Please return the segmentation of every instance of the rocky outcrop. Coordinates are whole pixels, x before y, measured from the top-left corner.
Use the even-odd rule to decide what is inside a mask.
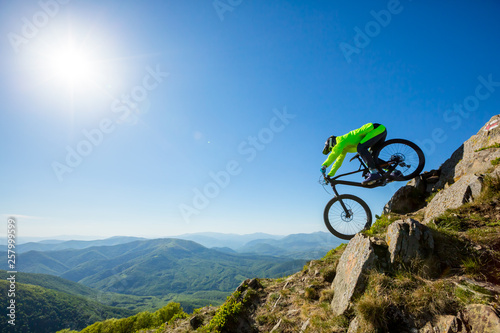
[[[500,115],[496,115],[491,118],[489,122],[482,127],[477,134],[473,136],[462,145],[441,167],[441,176],[437,186],[444,189],[446,183],[452,184],[465,175],[478,174],[485,173],[491,166],[491,161],[500,157],[500,149],[496,148],[488,148],[500,143]]]
[[[391,212],[398,214],[405,214],[416,211],[425,206],[425,190],[426,189],[422,190],[417,187],[411,185],[407,185],[398,189],[391,199],[384,208],[384,213],[388,214]],[[424,183],[423,182],[419,182],[419,185]]]
[[[334,315],[344,314],[349,308],[352,299],[364,292],[366,285],[365,275],[369,269],[376,269],[382,271],[387,271],[391,269],[391,264],[397,262],[407,263],[414,258],[427,258],[432,254],[434,247],[434,243],[432,235],[428,228],[415,220],[409,219],[394,222],[389,227],[385,241],[380,239],[369,238],[361,234],[356,235],[349,243],[341,257],[338,265],[336,275],[332,285],[334,291],[334,295],[331,305]]]
[[[406,264],[415,258],[419,258],[423,259],[429,257],[432,253],[434,249],[434,242],[432,234],[428,228],[417,221],[409,218],[410,219],[396,221],[389,226],[386,235],[386,241],[390,255],[390,262],[393,263],[399,261]]]
[[[493,307],[487,305],[479,304],[468,305],[463,313],[463,319],[466,325],[470,330],[469,332],[474,332],[491,333],[500,332],[500,319],[498,314]]]
[[[436,191],[436,184],[439,180],[440,170],[431,170],[430,172],[425,172],[408,182],[408,184],[398,189],[390,200],[385,206],[383,210],[384,215],[392,212],[398,214],[406,214],[414,212],[426,206],[426,202],[425,200],[432,192]]]
[[[360,329],[359,317],[355,317],[350,323],[347,333],[357,333]]]
[[[425,216],[423,221],[424,225],[448,209],[458,207],[467,202],[474,201],[482,190],[483,175],[491,172],[494,168],[491,162],[500,159],[500,115],[496,115],[472,137],[463,144],[443,163],[439,169],[423,173],[398,190],[384,208],[384,213],[391,213],[406,214],[415,212],[425,207]],[[423,199],[434,196],[428,205]]]
[[[476,332],[487,333],[495,333],[500,332],[500,319],[498,314],[493,307],[481,304],[474,304],[466,307],[464,311],[459,312],[456,316],[449,315],[439,316],[432,322],[428,322],[423,328],[419,330],[419,333],[472,333]]]
[[[375,262],[376,256],[372,243],[367,237],[361,234],[357,234],[349,243],[339,261],[337,268],[337,273],[332,284],[334,291],[334,296],[331,305],[333,311],[335,315],[343,314],[349,307],[352,298],[357,295],[363,292],[365,287],[365,280],[364,273],[373,267]]]
[[[423,328],[419,330],[419,333],[462,333],[466,333],[465,328],[462,321],[457,316],[447,315],[438,316],[433,322],[428,322]]]
[[[434,218],[442,214],[448,209],[452,209],[457,208],[466,203],[474,201],[481,193],[483,181],[483,177],[472,174],[463,176],[455,183],[450,186],[449,187],[438,192],[426,208],[423,223],[425,224],[429,222]]]

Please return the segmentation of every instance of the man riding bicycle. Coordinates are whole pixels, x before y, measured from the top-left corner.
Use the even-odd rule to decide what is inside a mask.
[[[347,153],[359,153],[367,165],[370,171],[362,183],[364,185],[370,185],[383,177],[378,171],[375,162],[369,149],[375,149],[385,141],[387,134],[385,126],[377,123],[369,123],[359,128],[341,136],[330,136],[326,142],[322,153],[325,155],[330,154],[322,165],[320,170],[325,175],[327,167],[333,164],[328,176],[333,177],[342,164]]]

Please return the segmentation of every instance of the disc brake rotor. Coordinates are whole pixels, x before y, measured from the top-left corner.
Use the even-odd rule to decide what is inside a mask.
[[[351,222],[353,219],[353,213],[351,209],[349,209],[347,213],[347,215],[345,211],[344,210],[341,214],[341,217],[344,222]]]

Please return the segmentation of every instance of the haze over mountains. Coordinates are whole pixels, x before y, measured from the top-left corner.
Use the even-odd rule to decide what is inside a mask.
[[[92,240],[88,241],[80,240],[71,240],[67,241],[53,240],[47,240],[39,242],[29,242],[21,244],[16,247],[18,253],[21,253],[31,251],[54,251],[68,249],[83,249],[88,248],[94,246],[110,246],[122,244],[131,242],[139,240],[145,240],[145,238],[133,237],[118,236],[100,240]]]
[[[328,233],[322,232],[316,232],[309,234],[295,234],[286,236],[261,233],[257,233],[244,235],[216,233],[199,233],[187,234],[171,237],[170,238],[190,240],[209,248],[214,248],[220,251],[228,253],[253,253],[265,255],[279,256],[297,259],[313,259],[322,256],[330,249],[339,245],[342,241]],[[147,240],[146,238],[134,237],[118,236],[100,240],[94,240],[90,241],[76,240],[65,241],[55,240],[46,240],[38,242],[30,242],[18,245],[17,248],[18,253],[23,253],[31,251],[55,251],[67,249],[84,249],[96,246],[109,246],[118,245],[140,240]]]

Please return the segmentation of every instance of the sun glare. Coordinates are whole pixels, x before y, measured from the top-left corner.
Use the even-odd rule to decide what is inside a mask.
[[[95,78],[96,72],[96,68],[95,61],[83,50],[77,48],[73,45],[69,45],[55,50],[48,56],[48,69],[54,79],[61,80],[65,83],[69,83],[73,85],[90,83]]]

